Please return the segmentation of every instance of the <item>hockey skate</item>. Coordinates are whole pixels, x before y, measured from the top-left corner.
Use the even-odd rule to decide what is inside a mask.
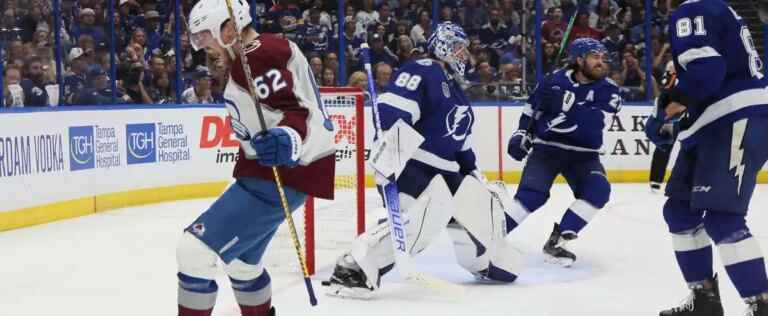
[[[692,287],[690,295],[685,299],[681,305],[664,311],[660,312],[659,316],[723,316],[724,313],[720,298],[717,276],[714,277],[714,278],[708,281],[713,286],[707,290],[703,284]],[[749,315],[761,315],[759,314],[746,314]]]
[[[756,298],[750,300],[749,298],[747,301],[748,307],[743,316],[768,316],[768,297],[764,296]]]
[[[665,192],[663,192],[661,183],[652,181],[650,183],[650,189],[652,193],[657,194],[662,194]]]
[[[550,263],[558,264],[565,267],[570,267],[575,262],[576,258],[575,254],[574,254],[565,247],[567,243],[577,238],[576,234],[572,232],[562,232],[559,224],[555,223],[553,230],[549,238],[543,247],[543,251],[546,257],[546,261]]]
[[[345,254],[339,259],[329,280],[322,283],[322,285],[330,287],[326,294],[330,296],[359,299],[370,299],[373,295],[374,287],[370,285],[366,276],[362,270],[349,254]]]

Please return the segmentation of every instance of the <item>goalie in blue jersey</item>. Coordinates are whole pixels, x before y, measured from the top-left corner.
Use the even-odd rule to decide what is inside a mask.
[[[720,316],[724,314],[719,294],[717,277],[713,272],[713,242],[717,248],[720,258],[731,281],[748,306],[745,316],[768,316],[768,283],[764,259],[757,240],[751,234],[745,219],[758,174],[768,158],[768,147],[764,144],[768,133],[768,83],[761,72],[762,64],[744,20],[723,0],[671,1],[667,2],[670,13],[669,36],[677,78],[677,84],[656,99],[656,113],[646,121],[646,135],[659,147],[669,147],[676,137],[682,144],[666,188],[667,200],[662,211],[670,233],[677,263],[691,292],[682,305],[660,312],[661,316]],[[674,128],[663,128],[672,122]]]
[[[618,88],[606,75],[609,66],[605,60],[607,50],[599,41],[589,38],[580,38],[573,41],[568,50],[570,65],[549,75],[542,80],[530,96],[523,110],[518,129],[509,140],[508,153],[515,159],[521,161],[528,155],[507,224],[513,230],[528,216],[544,205],[548,198],[550,189],[557,175],[562,174],[573,191],[576,199],[565,212],[559,224],[555,223],[550,238],[542,248],[549,261],[569,267],[577,258],[566,245],[576,238],[578,234],[608,202],[610,194],[610,186],[599,158],[603,140],[604,112],[615,113],[619,111],[622,103]]]
[[[392,76],[392,80],[377,99],[383,135],[379,140],[388,139],[388,135],[398,135],[393,147],[421,138],[425,139],[410,157],[399,157],[398,161],[406,161],[396,178],[400,208],[406,217],[405,226],[408,253],[413,256],[425,249],[442,230],[446,229],[454,242],[454,249],[459,264],[479,279],[503,282],[515,281],[519,254],[505,239],[507,233],[502,201],[510,203],[511,199],[502,183],[487,183],[477,167],[471,140],[475,116],[460,84],[463,79],[465,64],[469,55],[467,37],[460,26],[446,22],[438,25],[428,41],[429,58],[420,59],[406,63]],[[390,238],[389,223],[385,222],[363,233],[354,243],[351,250],[341,256],[329,281],[331,295],[356,298],[369,298],[380,285],[380,277],[394,266],[395,260]]]

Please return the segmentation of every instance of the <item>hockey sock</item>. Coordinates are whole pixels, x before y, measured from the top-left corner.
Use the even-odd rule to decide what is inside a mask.
[[[216,281],[192,277],[182,273],[178,273],[179,284],[178,295],[178,316],[210,316],[215,303],[218,287]]]
[[[510,208],[505,212],[506,226],[507,234],[513,230],[529,216],[530,212],[525,208],[521,202],[515,199]]]
[[[562,217],[560,224],[562,232],[572,232],[577,234],[592,220],[599,210],[599,209],[595,207],[585,200],[578,199],[572,203],[572,204]]]
[[[723,243],[717,244],[721,259],[730,278],[742,298],[747,298],[759,295],[768,291],[768,278],[766,275],[765,262],[762,256],[760,248],[756,240],[750,235],[746,239],[731,243]]]
[[[271,304],[271,279],[265,268],[262,273],[256,278],[251,280],[239,280],[230,278],[236,299],[241,309],[243,316],[266,316],[269,312]]]
[[[702,225],[698,227],[690,230],[672,234],[673,246],[678,264],[686,282],[691,286],[698,284],[713,277],[713,264],[711,243],[707,234]]]
[[[717,246],[721,260],[732,282],[743,299],[756,296],[768,291],[768,278],[766,272],[764,259],[760,247],[746,225],[745,214],[711,211],[706,214],[704,224],[708,233]]]
[[[517,226],[523,222],[527,216],[541,207],[548,200],[549,194],[529,189],[522,188],[524,189],[519,189],[514,198],[514,202],[510,208],[505,214],[507,228],[507,232],[514,230]]]

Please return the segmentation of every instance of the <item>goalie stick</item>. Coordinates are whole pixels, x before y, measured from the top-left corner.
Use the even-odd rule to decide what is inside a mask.
[[[396,265],[407,281],[414,283],[420,286],[451,297],[458,299],[462,297],[464,293],[463,286],[449,282],[416,270],[407,249],[407,237],[405,225],[406,223],[405,217],[400,208],[397,185],[393,179],[387,179],[385,184],[376,184],[384,196],[385,206],[387,210],[390,232]],[[375,134],[375,139],[382,136],[381,123],[378,110],[377,98],[370,59],[369,47],[367,43],[363,43],[360,47],[360,51],[363,59],[365,71],[367,75],[369,92],[372,103]]]

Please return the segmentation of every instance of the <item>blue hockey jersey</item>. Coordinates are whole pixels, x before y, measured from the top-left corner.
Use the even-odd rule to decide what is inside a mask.
[[[768,115],[768,94],[765,89],[766,81],[761,73],[762,63],[755,47],[749,31],[738,14],[722,0],[689,0],[682,3],[671,15],[669,29],[671,49],[679,83],[671,91],[672,99],[688,107],[688,112],[692,119],[692,125],[678,136],[685,147],[694,144],[697,132],[703,127],[713,122],[730,122],[751,115]]]
[[[430,59],[421,59],[406,63],[392,76],[392,80],[377,98],[382,130],[388,130],[398,119],[402,119],[422,135],[425,140],[412,158],[439,169],[466,174],[476,169],[476,159],[469,140],[474,122],[474,114],[468,100],[458,82],[451,78],[438,63]]]
[[[604,112],[615,113],[620,110],[622,103],[618,86],[609,79],[602,79],[586,84],[580,84],[573,79],[573,69],[561,69],[548,76],[539,84],[530,96],[523,110],[518,128],[525,130],[529,125],[531,119],[535,114],[536,118],[533,131],[535,138],[534,143],[577,151],[591,151],[598,152],[603,145]],[[539,109],[553,108],[553,106],[542,106],[541,94],[544,89],[552,89],[554,88],[573,92],[573,99],[569,108],[565,109],[560,105],[554,106],[562,111],[543,111]]]

